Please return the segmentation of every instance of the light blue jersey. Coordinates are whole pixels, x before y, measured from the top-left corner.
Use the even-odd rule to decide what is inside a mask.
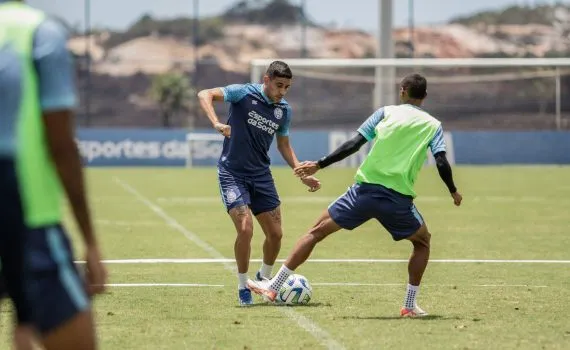
[[[67,34],[60,24],[52,20],[45,20],[36,31],[33,46],[33,61],[38,77],[38,92],[42,110],[47,111],[70,109],[75,108],[77,101],[75,88],[73,60],[66,46]],[[9,46],[0,48],[0,107],[0,156],[13,157],[16,151],[16,129],[21,92],[21,65],[25,63],[10,50]],[[3,27],[0,23],[0,32]],[[0,0],[0,4],[6,1]]]
[[[358,128],[358,132],[363,136],[369,141],[373,140],[376,136],[376,129],[378,125],[384,118],[384,108],[380,108],[375,112]],[[429,144],[430,149],[433,155],[434,155],[440,152],[446,152],[446,146],[444,138],[443,128],[440,126],[437,131],[433,138]]]

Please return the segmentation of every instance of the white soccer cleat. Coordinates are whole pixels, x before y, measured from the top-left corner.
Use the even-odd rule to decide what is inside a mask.
[[[271,281],[272,280],[266,279],[259,281],[255,281],[248,279],[247,283],[247,287],[252,291],[257,294],[262,296],[265,301],[275,302],[278,293],[274,291],[269,288]]]
[[[400,315],[401,317],[418,318],[428,316],[428,313],[419,307],[420,306],[415,305],[414,309],[410,309],[403,307],[401,308]]]

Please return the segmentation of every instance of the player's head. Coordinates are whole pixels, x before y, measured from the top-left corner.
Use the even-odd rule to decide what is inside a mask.
[[[268,97],[274,102],[278,102],[286,95],[288,91],[291,86],[293,76],[292,72],[290,68],[285,62],[279,61],[273,61],[269,66],[263,78],[265,87],[265,92]]]
[[[427,94],[427,82],[426,78],[419,74],[415,73],[406,76],[401,82],[400,87],[400,101],[403,103],[407,103],[420,104],[426,98]]]

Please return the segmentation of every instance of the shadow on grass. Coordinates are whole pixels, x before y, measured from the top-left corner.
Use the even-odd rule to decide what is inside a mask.
[[[262,302],[260,303],[256,303],[251,305],[245,306],[236,305],[235,307],[238,308],[264,307],[278,307],[299,308],[303,308],[324,307],[329,307],[333,306],[329,303],[317,303],[301,304],[291,305],[279,304],[266,302]]]

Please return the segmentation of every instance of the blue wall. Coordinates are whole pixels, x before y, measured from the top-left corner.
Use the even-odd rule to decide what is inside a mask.
[[[79,129],[77,135],[77,139],[81,153],[87,165],[92,166],[185,166],[187,157],[188,145],[186,140],[187,130],[111,129]],[[455,132],[446,134],[449,158],[457,164],[570,164],[570,132]],[[300,160],[315,160],[329,153],[353,135],[354,131],[308,131],[292,130],[291,141]],[[195,149],[192,159],[194,165],[214,165],[221,151],[221,142],[207,141],[199,144]],[[366,154],[368,147],[364,147],[360,152],[340,163],[339,166],[357,166]],[[275,142],[269,153],[275,165],[285,165],[275,148]],[[211,133],[211,130],[198,130],[202,133]]]

